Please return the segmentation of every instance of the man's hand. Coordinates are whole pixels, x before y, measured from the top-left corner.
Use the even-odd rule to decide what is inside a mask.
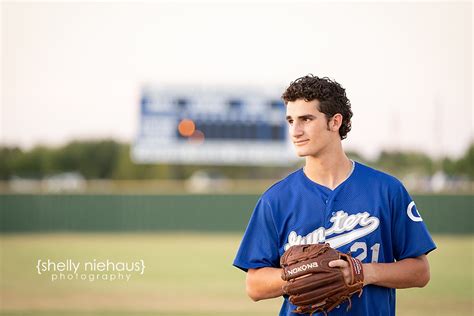
[[[340,268],[343,274],[346,284],[350,284],[351,282],[351,272],[349,264],[347,261],[340,259],[336,260],[330,261],[328,265],[329,267]]]
[[[415,258],[408,258],[392,263],[370,263],[362,264],[364,276],[364,286],[371,284],[387,287],[402,289],[400,288],[423,287],[428,283],[430,278],[430,273],[429,264],[426,255],[423,255]],[[346,282],[350,282],[350,270],[349,265],[345,260],[332,260],[328,265],[332,267],[341,269]]]

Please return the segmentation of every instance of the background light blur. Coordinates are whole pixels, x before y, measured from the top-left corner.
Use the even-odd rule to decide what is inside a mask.
[[[40,153],[36,159],[44,163],[5,164],[2,179],[55,176],[58,172],[77,172],[86,179],[97,178],[133,179],[150,178],[189,178],[195,170],[184,167],[138,172],[129,170],[134,163],[124,157],[144,124],[140,119],[140,103],[146,87],[163,91],[170,87],[185,94],[198,87],[212,95],[213,91],[228,90],[241,91],[238,97],[246,98],[245,86],[278,98],[290,81],[309,73],[335,79],[346,88],[354,113],[352,131],[343,143],[353,157],[415,182],[422,176],[422,183],[412,184],[418,190],[445,190],[449,176],[468,178],[470,172],[461,166],[469,164],[469,149],[473,141],[472,80],[472,4],[468,2],[344,2],[332,3],[303,1],[253,2],[194,3],[161,1],[140,3],[114,2],[26,2],[2,1],[2,102],[0,138],[3,146],[33,152],[39,146],[56,148],[80,141],[111,140],[120,144],[110,145],[117,151],[103,154],[122,166],[108,165],[110,170],[84,174],[84,168],[72,163],[61,163]],[[194,144],[205,143],[206,135],[198,129],[190,138]],[[286,170],[261,172],[262,178],[278,178]],[[244,172],[219,170],[228,177],[247,177]],[[292,150],[280,150],[282,159],[293,156]],[[187,154],[189,165],[196,155]],[[19,160],[10,154],[4,160]],[[396,168],[396,162],[410,166]],[[259,173],[251,172],[251,178],[257,178]],[[149,159],[148,164],[157,163],[156,159]],[[195,165],[203,163],[196,156]],[[159,150],[167,146],[153,145]],[[229,150],[227,156],[232,158],[233,151]],[[214,110],[221,114],[226,110]]]

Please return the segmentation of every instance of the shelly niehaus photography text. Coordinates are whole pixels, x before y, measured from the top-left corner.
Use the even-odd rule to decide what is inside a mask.
[[[99,280],[108,281],[129,281],[133,274],[143,275],[145,268],[144,259],[135,261],[127,262],[120,261],[116,262],[109,260],[98,260],[94,259],[89,261],[77,261],[70,259],[61,260],[41,259],[37,260],[36,268],[38,275],[44,275],[49,277],[52,282],[63,281],[70,281],[74,280],[87,281],[91,282]]]

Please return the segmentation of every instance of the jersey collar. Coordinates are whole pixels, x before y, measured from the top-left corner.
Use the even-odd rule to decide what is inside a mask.
[[[327,194],[331,194],[336,192],[348,182],[349,182],[356,172],[357,167],[358,163],[352,160],[350,160],[352,163],[352,168],[345,180],[342,181],[337,187],[332,190],[329,188],[312,180],[309,178],[307,176],[304,172],[304,168],[299,169],[302,176],[303,180],[303,181],[307,187],[309,187],[311,190],[318,189],[318,191],[322,191],[326,193]]]

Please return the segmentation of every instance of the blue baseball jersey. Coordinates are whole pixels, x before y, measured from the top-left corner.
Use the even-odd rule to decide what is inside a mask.
[[[301,168],[269,188],[259,199],[252,215],[233,264],[243,270],[266,267],[279,267],[279,261],[286,249],[293,245],[321,243],[328,243],[334,248],[345,253],[349,252],[364,263],[376,262],[389,263],[426,254],[435,249],[436,247],[412,199],[400,181],[389,175],[354,161],[352,173],[346,180],[333,190],[318,184],[308,178]],[[356,315],[395,315],[395,289],[372,285],[364,286],[363,295],[359,298],[356,294],[352,298],[352,307],[349,314]],[[292,312],[296,307],[289,302],[288,297],[285,296],[279,315],[299,315]],[[348,302],[345,302],[328,314],[333,315],[347,315],[346,310]]]

